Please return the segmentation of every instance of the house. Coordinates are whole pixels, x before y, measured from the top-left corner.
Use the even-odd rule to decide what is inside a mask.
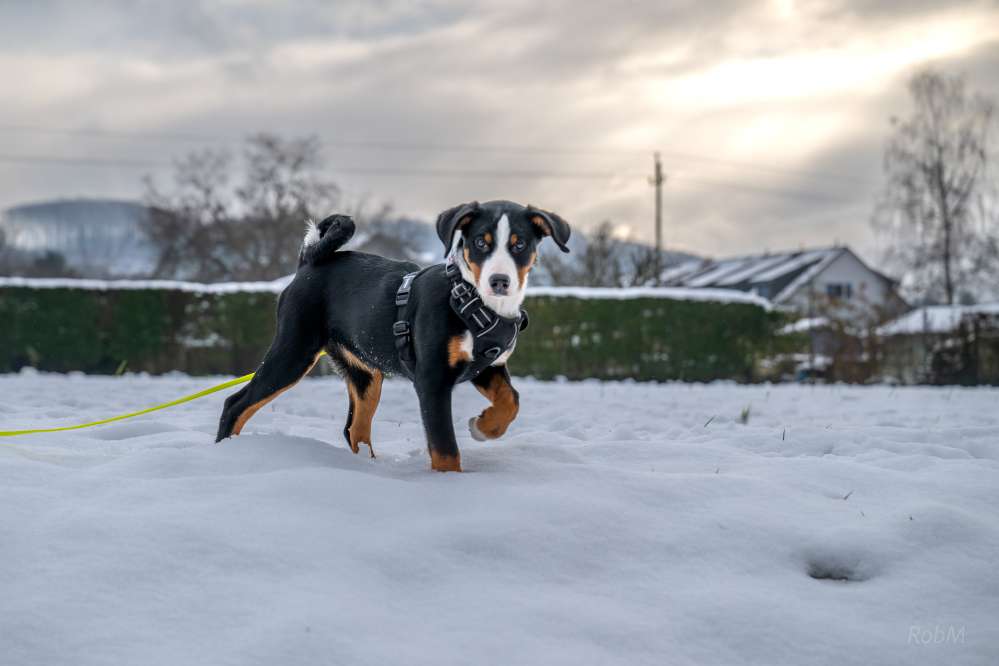
[[[876,332],[882,342],[882,363],[884,375],[902,383],[961,384],[999,384],[999,304],[980,304],[976,305],[936,305],[919,307],[877,328]]]
[[[904,312],[909,307],[897,292],[898,282],[870,267],[847,246],[748,255],[717,260],[696,260],[683,263],[663,271],[662,282],[669,286],[733,289],[751,292],[768,299],[779,307],[812,319],[822,316],[847,318],[858,323],[879,323]]]

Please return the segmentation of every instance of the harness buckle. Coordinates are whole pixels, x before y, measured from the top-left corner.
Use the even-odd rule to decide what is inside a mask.
[[[464,301],[472,293],[464,281],[456,283],[452,288],[451,293],[453,297],[460,301]]]
[[[409,335],[411,329],[408,321],[402,320],[400,321],[396,321],[393,325],[393,334],[398,337],[405,336]]]
[[[412,284],[417,274],[416,272],[405,275],[396,293],[395,304],[398,306],[405,306],[408,302]]]

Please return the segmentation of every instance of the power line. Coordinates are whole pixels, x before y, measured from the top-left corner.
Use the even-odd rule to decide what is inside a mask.
[[[39,156],[8,154],[0,154],[0,162],[10,163],[31,164],[43,166],[89,166],[112,167],[170,167],[175,165],[170,162],[146,160],[140,160],[113,158],[103,158],[43,156]]]
[[[702,178],[670,173],[670,177],[677,181],[691,183],[707,187],[732,190],[752,194],[770,195],[819,203],[841,203],[845,197],[839,195],[803,190],[792,190],[780,188],[773,188],[729,181]]]
[[[483,170],[392,167],[330,166],[324,169],[332,172],[389,175],[401,175],[425,177],[462,178],[517,178],[540,179],[593,179],[610,180],[629,175],[603,172],[540,170]],[[155,168],[174,167],[176,163],[165,161],[108,158],[39,156],[8,154],[0,154],[0,162],[33,164],[47,166],[151,167]]]
[[[584,154],[634,156],[644,154],[645,151],[617,149],[585,148],[566,146],[534,146],[466,143],[458,144],[371,139],[347,139],[317,135],[324,145],[335,147],[394,151],[483,152],[521,154],[558,154],[567,155]],[[97,129],[51,128],[28,125],[0,125],[0,132],[29,132],[87,137],[144,139],[201,143],[213,143],[239,141],[245,137],[226,134],[209,134],[178,132],[144,132]],[[246,135],[252,135],[257,132],[251,132]]]
[[[346,165],[348,166],[327,166],[324,170],[334,173],[348,173],[378,176],[398,176],[424,178],[463,179],[500,179],[605,180],[634,180],[646,178],[645,174],[621,172],[535,170],[469,169],[452,168],[448,169]],[[50,166],[78,167],[83,166],[110,168],[172,168],[177,165],[171,161],[90,157],[71,157],[24,155],[0,153],[0,163],[26,164],[45,167]],[[842,203],[843,197],[819,192],[781,188],[772,188],[739,182],[686,175],[681,172],[670,174],[674,179],[683,184],[692,184],[714,189],[723,189],[751,194],[803,200],[821,203]]]
[[[413,142],[393,140],[367,139],[348,139],[318,135],[324,145],[336,148],[412,152],[440,152],[485,153],[523,155],[596,155],[637,157],[647,155],[647,150],[591,148],[568,146],[537,146],[497,144]],[[145,139],[202,143],[237,142],[242,136],[181,132],[160,132],[113,130],[94,128],[56,128],[33,125],[0,125],[0,132],[31,132],[85,137]],[[829,180],[838,180],[862,185],[866,180],[855,176],[821,170],[805,170],[769,164],[728,159],[677,151],[659,151],[662,156],[671,159],[702,162],[725,167],[780,174],[798,178]]]
[[[825,182],[829,180],[837,180],[854,184],[867,184],[867,179],[839,173],[813,170],[801,170],[765,164],[704,156],[681,152],[660,151],[661,155],[670,156],[674,159],[680,159],[713,163],[720,165],[778,174],[788,175],[796,177],[821,180]]]

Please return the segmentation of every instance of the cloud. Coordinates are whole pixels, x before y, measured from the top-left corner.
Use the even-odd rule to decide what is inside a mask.
[[[661,150],[669,178],[664,201],[668,241],[689,250],[715,254],[847,241],[863,252],[871,247],[868,219],[879,184],[880,153],[890,115],[905,110],[904,79],[922,63],[939,62],[950,71],[967,70],[973,86],[994,95],[999,89],[999,12],[994,5],[866,2],[640,2],[628,4],[568,2],[280,3],[230,1],[207,3],[95,3],[84,12],[76,2],[40,2],[0,8],[0,73],[6,89],[0,125],[217,136],[220,144],[259,129],[326,136],[329,165],[348,192],[393,202],[399,211],[429,217],[442,208],[469,199],[512,198],[559,210],[584,229],[608,218],[640,237],[652,238],[651,152]],[[140,169],[45,167],[0,162],[0,205],[68,194],[135,196],[139,191]],[[1,130],[6,153],[168,161],[199,143],[145,136],[115,137]],[[560,178],[450,177],[446,173],[462,171],[560,174]],[[335,168],[430,170],[428,175],[339,171]]]

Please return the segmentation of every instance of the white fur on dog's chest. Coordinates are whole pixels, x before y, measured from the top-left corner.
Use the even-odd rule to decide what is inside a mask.
[[[470,362],[474,357],[473,351],[474,347],[474,340],[471,332],[466,331],[462,337],[460,346],[460,350],[468,356]],[[491,363],[492,366],[500,366],[505,364],[515,350],[516,344],[516,340],[513,346],[509,349],[501,354],[496,360]]]
[[[516,346],[516,340],[513,345],[510,348],[510,349],[502,353],[491,365],[494,366],[498,366],[505,365],[507,361],[514,351]]]

